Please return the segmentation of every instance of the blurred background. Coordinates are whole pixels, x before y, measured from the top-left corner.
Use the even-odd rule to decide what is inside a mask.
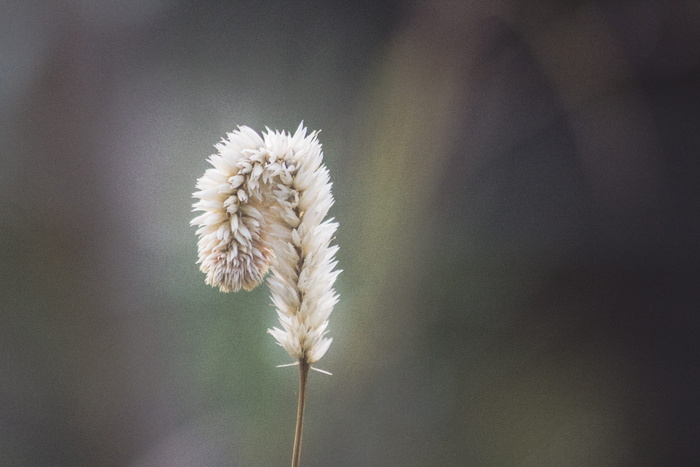
[[[594,1],[358,1],[3,0],[0,9],[0,466],[272,466],[289,464],[296,407],[297,370],[274,367],[290,359],[265,331],[277,322],[265,287],[229,295],[208,287],[198,269],[191,194],[215,142],[238,125],[294,130],[301,120],[320,133],[337,200],[330,213],[339,221],[340,301],[329,323],[334,343],[319,365],[334,376],[311,373],[302,464],[310,466],[594,466],[689,465],[697,461],[700,408],[699,344],[700,116],[700,3],[692,0]]]

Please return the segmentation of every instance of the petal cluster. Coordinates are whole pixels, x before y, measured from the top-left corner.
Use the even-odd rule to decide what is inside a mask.
[[[199,262],[207,283],[225,292],[254,288],[261,283],[270,269],[268,283],[281,325],[269,330],[281,346],[295,359],[312,364],[324,355],[332,339],[325,337],[328,318],[339,298],[332,287],[340,271],[335,270],[337,246],[329,246],[338,223],[324,219],[333,203],[328,171],[322,162],[323,154],[315,132],[308,135],[302,123],[294,134],[269,130],[261,135],[246,126],[240,127],[216,145],[218,152],[207,160],[212,166],[197,183],[194,210],[203,212],[190,223],[197,226]]]

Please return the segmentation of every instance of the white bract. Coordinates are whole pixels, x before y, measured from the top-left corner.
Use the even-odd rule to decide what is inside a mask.
[[[302,123],[293,135],[268,129],[262,136],[248,127],[241,126],[216,145],[218,152],[207,159],[212,166],[197,182],[197,191],[192,195],[199,200],[193,204],[194,211],[203,211],[190,223],[197,226],[200,269],[206,274],[206,282],[224,292],[253,289],[262,282],[269,269],[271,273],[267,281],[281,325],[268,331],[293,358],[308,363],[316,363],[325,353],[333,339],[325,337],[328,318],[338,300],[333,285],[339,273],[334,257],[338,246],[329,246],[338,223],[324,219],[333,202],[328,171],[322,163],[323,153],[315,131],[308,136]]]

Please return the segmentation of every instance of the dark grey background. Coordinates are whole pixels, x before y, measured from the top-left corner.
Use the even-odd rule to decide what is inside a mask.
[[[234,1],[4,1],[0,6],[0,460],[2,466],[272,466],[290,462],[298,374],[291,368],[274,368],[289,358],[264,331],[276,322],[264,286],[250,293],[223,294],[206,286],[197,266],[190,197],[216,141],[237,125],[294,130],[301,120],[320,133],[335,188],[341,300],[329,324],[334,343],[318,366],[335,374],[311,374],[303,462],[307,466],[550,465],[688,465],[697,459],[698,419],[699,192],[697,151],[700,146],[700,4],[695,1],[506,1]]]

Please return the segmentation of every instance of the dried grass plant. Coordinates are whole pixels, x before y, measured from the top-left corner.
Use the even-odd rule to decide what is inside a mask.
[[[309,369],[326,353],[332,341],[326,334],[329,316],[338,300],[333,285],[340,271],[335,269],[337,246],[329,246],[338,225],[330,219],[324,220],[333,202],[328,170],[323,164],[323,152],[315,131],[308,135],[302,122],[294,134],[267,129],[262,135],[243,125],[214,146],[219,151],[207,160],[212,165],[198,181],[193,209],[203,212],[190,222],[197,227],[200,270],[206,274],[206,283],[225,292],[252,289],[262,283],[269,270],[268,284],[281,326],[267,330],[295,361],[300,371],[297,417],[291,466],[298,466],[300,461],[306,388]]]

